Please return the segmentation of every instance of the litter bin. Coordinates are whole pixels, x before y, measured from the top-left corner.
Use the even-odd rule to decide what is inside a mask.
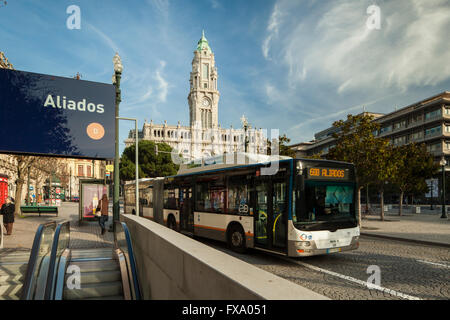
[[[420,214],[421,212],[421,207],[420,206],[416,206],[415,208],[415,212],[416,214]]]

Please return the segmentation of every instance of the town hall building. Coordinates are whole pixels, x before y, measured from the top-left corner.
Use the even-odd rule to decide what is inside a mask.
[[[188,95],[189,115],[190,121],[189,126],[182,126],[179,120],[177,125],[168,125],[166,121],[162,124],[156,124],[152,121],[144,123],[142,131],[139,131],[139,139],[152,141],[156,143],[166,143],[172,147],[174,152],[181,155],[187,160],[220,155],[225,153],[242,152],[265,154],[266,142],[262,129],[252,129],[243,115],[241,119],[243,128],[221,128],[218,117],[218,113],[220,94],[218,90],[218,73],[213,53],[203,32],[196,48],[192,62],[192,70],[190,74],[190,90]],[[131,130],[128,137],[124,142],[127,147],[135,143],[135,130]]]

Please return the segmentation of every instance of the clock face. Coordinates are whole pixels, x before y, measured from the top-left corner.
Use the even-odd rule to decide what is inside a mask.
[[[208,99],[204,99],[202,103],[204,107],[208,107],[210,104],[209,100]]]

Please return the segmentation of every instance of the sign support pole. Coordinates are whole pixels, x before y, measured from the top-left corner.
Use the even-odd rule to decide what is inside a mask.
[[[139,170],[138,149],[138,122],[137,118],[128,118],[120,117],[117,119],[122,120],[136,121],[135,122],[135,185],[136,191],[135,195],[136,215],[138,216],[140,215],[139,206],[139,181],[138,183],[139,177]]]

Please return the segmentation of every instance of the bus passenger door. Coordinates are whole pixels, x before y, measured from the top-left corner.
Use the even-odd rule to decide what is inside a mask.
[[[273,247],[276,247],[280,249],[286,248],[287,242],[287,228],[286,224],[287,216],[288,204],[287,189],[287,185],[286,181],[280,180],[276,181],[274,180],[272,184],[272,196],[273,220],[271,232],[273,236],[272,239],[273,243]]]
[[[180,226],[182,231],[186,231],[193,234],[194,228],[194,218],[192,202],[192,189],[189,185],[189,187],[181,187],[180,189],[182,194],[180,194],[180,220]]]
[[[271,247],[272,241],[272,235],[270,231],[272,222],[272,201],[270,184],[270,180],[266,179],[256,178],[255,181],[255,185],[254,200],[253,200],[255,209],[254,213],[254,217],[255,244],[256,246],[268,248]]]

